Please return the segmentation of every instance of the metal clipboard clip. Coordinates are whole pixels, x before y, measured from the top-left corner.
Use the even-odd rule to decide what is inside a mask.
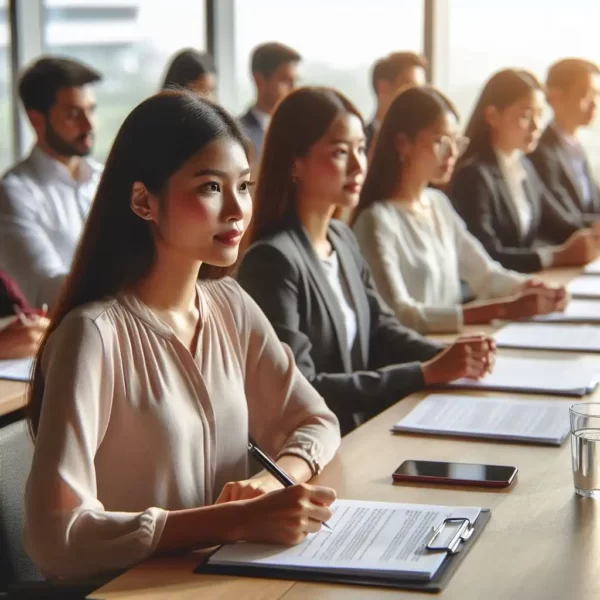
[[[469,539],[473,534],[475,530],[471,522],[468,518],[452,518],[447,518],[437,527],[433,527],[433,534],[426,546],[426,550],[434,552],[445,552],[449,554],[457,554],[462,548],[461,544]],[[460,524],[456,532],[446,545],[435,545],[436,540],[444,530],[448,524]]]

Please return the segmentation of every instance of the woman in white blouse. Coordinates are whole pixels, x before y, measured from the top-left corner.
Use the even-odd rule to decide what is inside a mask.
[[[457,158],[469,141],[458,134],[458,115],[450,101],[439,90],[426,86],[408,88],[396,97],[384,120],[354,219],[354,230],[381,294],[404,324],[424,332],[458,331],[465,324],[484,324],[496,318],[514,319],[563,309],[565,299],[565,289],[549,287],[506,269],[491,259],[480,243],[471,235],[442,192],[428,187],[431,182],[444,183],[449,180]],[[467,282],[477,300],[462,306],[461,279]]]
[[[332,458],[340,442],[338,421],[297,369],[289,349],[281,344],[262,312],[232,279],[222,277],[237,258],[239,241],[249,221],[251,212],[248,147],[235,122],[223,109],[188,92],[164,92],[143,102],[126,119],[113,145],[68,282],[38,355],[28,412],[35,437],[35,454],[27,486],[25,540],[28,551],[47,576],[80,577],[123,569],[158,552],[191,549],[239,540],[295,544],[328,520],[334,491],[304,484],[285,489],[267,473],[251,479],[247,443],[250,435],[298,482],[306,482]]]

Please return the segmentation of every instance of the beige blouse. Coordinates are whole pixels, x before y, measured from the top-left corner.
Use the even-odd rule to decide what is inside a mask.
[[[271,455],[294,454],[306,459],[316,474],[332,458],[340,443],[339,424],[320,396],[296,369],[291,351],[279,341],[270,324],[252,299],[230,278],[198,284],[198,302],[202,326],[195,357],[176,336],[171,328],[133,295],[123,295],[73,310],[52,335],[41,360],[45,383],[44,398],[31,473],[27,484],[25,540],[27,551],[47,576],[80,577],[127,567],[147,557],[156,549],[168,511],[208,505],[216,500],[226,482],[249,478],[248,433]]]

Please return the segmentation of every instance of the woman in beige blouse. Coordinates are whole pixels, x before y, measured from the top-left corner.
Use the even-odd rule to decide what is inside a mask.
[[[250,434],[297,482],[306,482],[332,458],[340,441],[337,419],[296,368],[290,350],[281,343],[258,307],[224,271],[237,260],[238,244],[252,213],[246,143],[233,119],[222,109],[187,92],[164,92],[143,102],[129,115],[116,138],[66,287],[39,353],[28,410],[35,438],[35,454],[27,487],[25,542],[28,551],[47,576],[80,577],[125,568],[157,552],[191,549],[240,540],[294,545],[331,516],[329,506],[336,496],[331,489],[303,484],[284,489],[268,473],[249,479],[248,438]]]
[[[428,187],[430,183],[447,184],[458,156],[469,142],[458,134],[458,115],[451,103],[440,91],[428,86],[407,88],[395,98],[382,125],[355,216],[354,230],[380,292],[402,323],[423,332],[447,332],[460,330],[463,324],[484,324],[498,318],[515,319],[563,309],[565,300],[565,289],[546,286],[537,281],[505,268],[491,258],[478,240],[470,234],[443,192]],[[462,305],[461,279],[468,282],[477,302]]]

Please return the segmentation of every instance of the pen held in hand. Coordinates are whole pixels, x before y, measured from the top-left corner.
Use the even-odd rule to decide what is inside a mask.
[[[248,450],[261,466],[280,483],[285,487],[291,487],[297,483],[282,469],[265,453],[250,441],[248,444]],[[332,532],[332,528],[327,523],[323,522],[322,527],[326,530]]]

